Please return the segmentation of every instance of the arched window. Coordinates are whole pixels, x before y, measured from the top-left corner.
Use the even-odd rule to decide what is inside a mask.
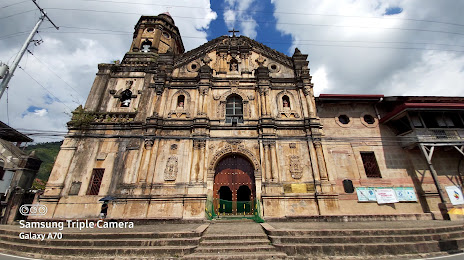
[[[177,101],[177,108],[184,108],[185,96],[183,95],[179,95]]]
[[[285,108],[290,109],[290,100],[288,96],[286,95],[285,94],[282,98],[282,103],[284,110]]]
[[[120,102],[121,100],[121,107],[129,107],[131,102],[132,92],[128,89],[127,89],[122,92],[121,93]]]
[[[150,52],[150,47],[152,46],[152,42],[150,40],[146,39],[143,43],[142,41],[141,48],[141,52]]]
[[[227,98],[226,105],[226,123],[230,123],[234,124],[239,123],[243,123],[243,104],[242,99],[240,96],[236,95],[232,95]]]

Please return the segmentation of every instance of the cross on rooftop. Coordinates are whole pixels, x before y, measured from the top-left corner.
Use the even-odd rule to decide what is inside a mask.
[[[240,31],[234,29],[236,28],[233,28],[233,29],[228,31],[230,34],[230,32],[233,33],[232,37],[236,37],[235,33]]]

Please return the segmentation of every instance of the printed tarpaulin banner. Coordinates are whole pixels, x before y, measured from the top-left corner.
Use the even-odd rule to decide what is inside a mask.
[[[406,201],[417,201],[417,197],[415,191],[413,187],[397,187],[393,188],[395,191],[397,199],[401,202]]]
[[[394,191],[394,195],[390,194],[393,202],[384,202],[386,199],[386,197],[382,195],[388,195],[386,194],[381,194],[383,197],[380,204],[384,203],[407,202],[417,202],[417,197],[415,191],[413,187],[356,187],[357,196],[359,202],[376,202],[378,201],[375,190],[382,190],[386,189],[390,190],[390,189]],[[396,197],[396,201],[392,198]]]
[[[376,188],[375,191],[375,195],[377,199],[377,203],[380,204],[395,203],[399,202],[396,196],[396,195],[395,191],[391,188]]]
[[[464,204],[464,200],[462,192],[460,187],[458,186],[447,186],[446,189],[448,195],[450,199],[450,202],[454,205],[459,205]]]
[[[374,190],[376,188],[368,187],[357,187],[356,189],[358,200],[358,201],[362,202],[371,201],[376,201],[376,198]]]

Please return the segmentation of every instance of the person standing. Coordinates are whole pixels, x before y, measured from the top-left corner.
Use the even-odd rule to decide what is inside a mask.
[[[103,206],[102,204],[100,215],[100,219],[103,220],[105,219],[107,215],[108,205],[108,201],[104,201]]]

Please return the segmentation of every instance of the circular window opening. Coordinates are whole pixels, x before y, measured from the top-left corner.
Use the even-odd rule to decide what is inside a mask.
[[[364,121],[368,124],[374,124],[375,122],[375,118],[373,116],[369,115],[364,115],[363,117]]]
[[[196,64],[192,64],[191,67],[192,70],[194,70],[198,67],[197,66]]]
[[[168,33],[164,31],[163,32],[162,34],[165,38],[169,39],[170,37],[169,33]]]
[[[350,121],[349,117],[346,115],[340,115],[338,118],[340,122],[340,123],[344,124],[348,124]]]
[[[272,66],[271,64],[271,69],[274,70],[278,69],[277,68],[277,67],[274,63]]]
[[[154,30],[154,28],[147,28],[147,32],[153,32]]]

